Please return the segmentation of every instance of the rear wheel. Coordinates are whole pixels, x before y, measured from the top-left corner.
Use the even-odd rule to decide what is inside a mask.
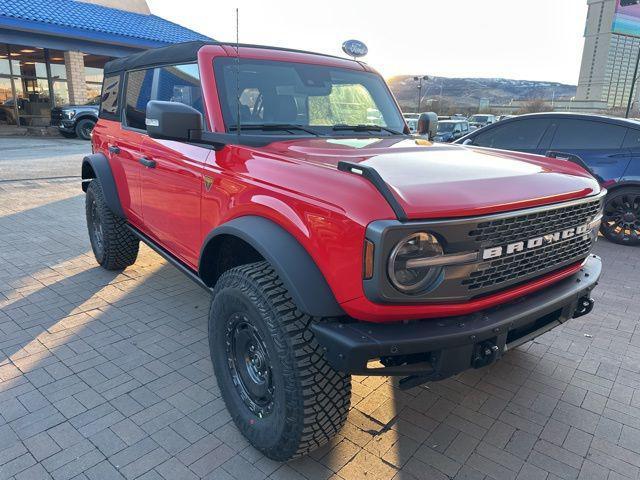
[[[310,327],[312,319],[298,310],[275,272],[267,262],[260,262],[231,269],[222,275],[215,287],[209,318],[209,338],[211,355],[217,380],[227,407],[236,425],[253,446],[272,459],[282,461],[305,454],[324,444],[340,430],[346,420],[350,404],[351,382],[350,376],[333,370],[326,361],[322,349],[316,341]]]
[[[604,214],[601,229],[602,234],[611,242],[623,245],[640,245],[640,188],[636,187],[630,188],[623,188],[608,194],[605,203]]]
[[[81,119],[77,124],[75,130],[77,137],[84,140],[91,140],[91,134],[95,125],[95,121],[91,119]]]
[[[91,180],[86,193],[86,215],[88,231],[93,252],[96,259],[101,266],[108,270],[120,270],[135,263],[139,248],[139,240],[126,228],[126,221],[113,213],[107,206],[99,179]]]

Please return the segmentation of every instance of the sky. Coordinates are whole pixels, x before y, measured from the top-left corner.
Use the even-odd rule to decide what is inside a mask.
[[[236,41],[235,9],[239,7],[240,23],[240,42],[293,48],[343,56],[341,45],[345,40],[355,38],[367,44],[370,53],[363,59],[387,77],[404,74],[455,77],[500,77],[522,80],[552,81],[576,85],[578,78],[583,46],[583,35],[587,12],[587,0],[420,0],[416,1],[344,0],[301,1],[279,0],[146,0],[153,13],[221,41]]]

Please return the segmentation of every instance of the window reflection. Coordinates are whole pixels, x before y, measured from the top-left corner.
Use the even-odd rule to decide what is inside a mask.
[[[0,75],[10,75],[9,57],[9,53],[6,45],[0,44]]]
[[[44,49],[33,47],[11,46],[9,54],[11,58],[12,67],[14,76],[33,77],[47,78],[47,73],[45,59]]]
[[[69,88],[69,80],[64,51],[19,45],[8,45],[0,42],[0,125],[9,124],[27,126],[46,126],[50,124],[51,108],[66,105],[72,100],[76,103],[82,103],[82,99],[70,99]],[[84,54],[84,78],[86,89],[86,102],[90,103],[101,94],[104,64],[111,59],[103,56]]]

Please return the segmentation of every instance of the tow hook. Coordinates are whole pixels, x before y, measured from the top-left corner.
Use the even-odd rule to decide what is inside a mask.
[[[593,299],[589,297],[583,297],[578,301],[578,305],[574,313],[573,318],[578,318],[586,315],[590,313],[593,309],[595,303]]]
[[[499,347],[490,341],[486,341],[477,345],[472,359],[472,366],[477,369],[488,365],[494,362],[497,358],[499,351]]]

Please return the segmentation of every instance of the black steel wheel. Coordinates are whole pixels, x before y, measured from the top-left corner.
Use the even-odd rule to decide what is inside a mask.
[[[102,220],[100,214],[100,210],[98,206],[98,202],[95,195],[92,195],[87,198],[87,222],[90,239],[96,257],[102,258],[104,255],[104,237]]]
[[[226,351],[229,368],[233,383],[239,396],[250,411],[260,418],[270,414],[273,409],[274,401],[274,386],[272,378],[271,362],[267,348],[257,329],[244,313],[235,313],[227,320],[226,335]]]
[[[91,134],[95,125],[95,121],[91,119],[82,119],[78,121],[75,129],[77,137],[84,140],[91,140]]]
[[[634,187],[632,188],[624,188],[613,192],[608,195],[605,203],[603,220],[601,228],[602,234],[610,241],[617,244],[626,245],[640,245],[640,188]]]
[[[98,263],[107,270],[120,270],[135,263],[139,248],[139,241],[126,226],[126,220],[115,215],[109,208],[106,202],[100,181],[96,178],[91,181],[86,191],[86,216],[89,238],[94,255]]]
[[[230,269],[221,276],[214,289],[209,318],[209,343],[216,379],[227,408],[237,427],[253,446],[273,460],[283,461],[306,454],[328,442],[344,425],[350,406],[351,380],[350,376],[334,370],[328,363],[310,328],[312,321],[320,321],[300,312],[276,273],[266,261]]]

